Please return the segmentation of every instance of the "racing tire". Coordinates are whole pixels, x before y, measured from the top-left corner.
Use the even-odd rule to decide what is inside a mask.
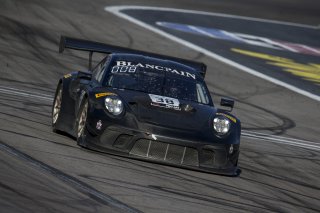
[[[60,119],[61,110],[62,102],[63,88],[62,83],[59,83],[56,90],[54,99],[52,109],[52,114],[51,112],[52,118],[52,131],[56,133],[60,130],[57,129],[57,125]]]
[[[79,109],[76,121],[76,135],[77,143],[79,146],[86,147],[86,136],[88,133],[86,126],[87,125],[87,121],[89,106],[88,98],[84,97],[80,106],[80,109]]]

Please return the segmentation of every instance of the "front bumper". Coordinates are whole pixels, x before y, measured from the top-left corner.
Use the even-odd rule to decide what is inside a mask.
[[[240,174],[240,170],[237,166],[239,154],[239,144],[227,144],[207,143],[195,141],[182,140],[177,138],[167,137],[125,128],[116,126],[112,126],[105,129],[102,134],[96,136],[91,134],[90,133],[90,129],[87,133],[86,138],[81,144],[79,144],[95,150],[120,155],[137,159],[141,159],[158,163],[207,172],[231,176],[237,176]]]

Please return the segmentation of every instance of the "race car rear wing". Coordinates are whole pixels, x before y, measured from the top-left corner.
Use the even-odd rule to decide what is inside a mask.
[[[154,57],[166,60],[170,60],[181,63],[194,68],[194,69],[198,70],[204,79],[206,72],[206,64],[202,63],[180,58],[163,55],[133,49],[106,44],[92,41],[74,38],[67,37],[65,36],[61,36],[60,41],[59,49],[59,53],[62,53],[66,48],[71,49],[85,51],[89,51],[89,71],[92,67],[92,56],[93,52],[104,53],[108,54],[115,53],[127,53],[143,55],[147,56]]]

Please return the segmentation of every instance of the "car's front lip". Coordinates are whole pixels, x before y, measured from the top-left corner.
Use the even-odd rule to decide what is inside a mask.
[[[166,162],[167,161],[161,161],[150,158],[147,158],[139,156],[131,155],[127,153],[120,151],[99,146],[99,145],[92,143],[88,142],[90,143],[86,143],[85,147],[86,147],[93,150],[119,156],[129,157],[133,159],[146,161],[163,165],[166,165],[181,168],[208,173],[223,175],[228,176],[239,176],[241,172],[241,170],[238,166],[234,166],[227,168],[214,168],[199,166],[198,167],[192,166],[175,164]]]
[[[118,126],[110,126],[104,130],[103,133],[97,136],[87,137],[87,146],[94,149],[105,152],[123,155],[138,159],[142,159],[159,163],[208,172],[234,176],[238,175],[239,171],[237,164],[239,153],[239,144],[234,144],[234,150],[232,154],[229,153],[230,144],[207,143],[207,142],[185,140],[181,139],[159,135],[155,135],[149,132],[145,132]],[[186,155],[186,153],[190,153],[191,157]],[[171,159],[167,156],[171,154]]]

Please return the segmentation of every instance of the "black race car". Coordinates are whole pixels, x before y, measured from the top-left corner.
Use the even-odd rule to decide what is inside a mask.
[[[226,109],[218,109],[214,107],[211,97],[204,80],[206,69],[204,64],[183,59],[155,54],[84,40],[62,37],[60,43],[60,54],[66,48],[80,50],[89,52],[89,71],[77,71],[65,75],[59,80],[54,99],[52,111],[52,127],[55,132],[62,131],[76,137],[78,145],[99,151],[181,167],[226,175],[237,176],[240,172],[238,165],[241,125],[239,120],[230,113],[234,104],[233,99],[221,98],[221,104]],[[93,52],[105,53],[106,57],[91,70]]]

